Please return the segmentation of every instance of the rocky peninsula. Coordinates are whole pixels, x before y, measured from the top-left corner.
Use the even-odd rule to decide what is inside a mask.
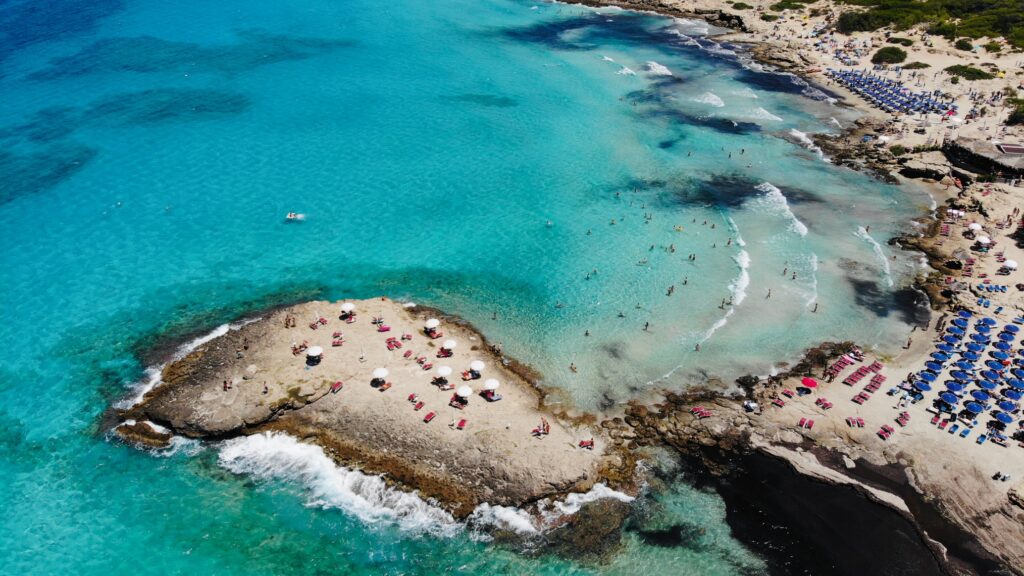
[[[604,472],[624,463],[608,451],[605,436],[581,419],[559,418],[543,406],[544,394],[531,383],[528,370],[506,358],[470,326],[431,310],[383,299],[343,302],[310,302],[279,309],[211,340],[164,366],[161,381],[139,403],[121,412],[118,433],[127,440],[151,446],[165,445],[174,434],[191,438],[222,439],[277,430],[322,447],[336,462],[384,477],[437,502],[460,518],[482,503],[519,507],[539,500],[589,490]]]

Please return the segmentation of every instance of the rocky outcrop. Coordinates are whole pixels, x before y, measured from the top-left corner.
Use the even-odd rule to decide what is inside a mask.
[[[578,559],[587,562],[602,562],[607,560],[617,552],[621,546],[622,526],[631,511],[630,505],[620,500],[611,498],[603,498],[598,500],[584,504],[577,513],[569,517],[565,523],[545,535],[545,549],[565,557]]]
[[[172,434],[158,431],[149,424],[145,422],[127,422],[122,424],[115,429],[115,433],[126,442],[148,448],[161,449],[169,446],[172,438]]]

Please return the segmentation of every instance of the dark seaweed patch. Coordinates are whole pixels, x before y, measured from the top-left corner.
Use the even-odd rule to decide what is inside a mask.
[[[351,46],[355,43],[349,40],[311,38],[274,34],[261,31],[244,31],[237,34],[241,41],[235,44],[220,46],[203,46],[198,44],[167,40],[148,36],[125,38],[111,38],[98,41],[72,55],[51,60],[48,67],[29,75],[29,79],[41,81],[105,72],[153,73],[163,72],[216,73],[236,74],[274,63],[302,60]]]
[[[0,188],[0,205],[26,195],[46,191],[69,179],[87,165],[97,155],[95,149],[79,145],[62,145],[51,147],[41,152],[26,154],[18,154],[7,151],[0,151],[0,182],[4,183]]]
[[[706,531],[702,528],[686,524],[677,524],[665,529],[651,530],[640,529],[636,532],[646,544],[664,548],[675,547],[681,547],[694,550],[703,550],[707,546],[701,541]]]
[[[468,93],[455,96],[446,97],[448,100],[469,103],[487,107],[503,108],[514,107],[518,105],[518,101],[512,98],[508,97],[490,94],[482,94]]]
[[[764,194],[755,188],[760,182],[749,178],[737,175],[715,175],[709,179],[694,182],[692,186],[677,190],[675,196],[677,200],[685,204],[694,204],[730,208],[740,208],[746,201]]]
[[[645,15],[625,13],[613,15],[591,13],[574,17],[555,21],[539,22],[525,26],[501,30],[503,36],[521,42],[541,44],[554,49],[567,50],[590,50],[603,43],[625,43],[667,50],[694,49],[683,42],[672,26],[657,26],[654,18]]]
[[[855,290],[855,302],[882,319],[896,313],[902,322],[913,325],[926,325],[930,317],[930,313],[926,296],[912,288],[903,288],[892,291],[884,290],[877,281],[846,277]]]
[[[74,132],[79,122],[79,110],[72,107],[51,107],[36,112],[28,122],[0,130],[0,138],[23,138],[34,143],[45,143],[65,137]]]
[[[202,119],[237,114],[246,110],[250,105],[249,98],[241,94],[212,90],[165,88],[119,94],[100,100],[89,107],[84,113],[83,122],[126,124],[149,124],[169,121]]]
[[[20,2],[5,1],[0,12],[0,62],[4,61],[16,52],[36,44],[61,39],[93,30],[101,20],[122,9],[123,5],[122,0],[24,0]]]

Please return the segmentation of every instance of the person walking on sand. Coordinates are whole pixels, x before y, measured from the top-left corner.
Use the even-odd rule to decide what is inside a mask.
[[[575,364],[574,363],[570,363],[570,371],[574,373],[577,373],[577,368]]]
[[[650,330],[649,329],[649,322],[645,322],[643,330],[646,331]]]
[[[771,291],[770,287],[767,291],[766,299],[770,299],[771,297]]]
[[[700,352],[701,350],[700,342],[695,345],[695,350],[696,352]]]

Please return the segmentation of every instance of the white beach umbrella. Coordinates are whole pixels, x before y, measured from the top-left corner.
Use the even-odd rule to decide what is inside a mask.
[[[991,239],[989,237],[985,236],[981,236],[977,238],[977,242],[980,244],[989,244],[991,243]]]
[[[372,374],[375,379],[382,379],[388,376],[389,372],[386,368],[380,367],[374,370]]]
[[[471,370],[478,372],[480,372],[484,369],[485,365],[483,361],[478,360],[474,360],[470,365]]]
[[[453,350],[457,347],[457,342],[453,340],[445,340],[442,345],[443,348],[447,350]]]
[[[351,302],[347,302],[341,305],[341,311],[345,313],[349,313],[353,311],[355,309],[355,305]]]
[[[1008,269],[1015,270],[1018,268],[1018,263],[1014,260],[1006,260],[1003,264],[1004,267]]]
[[[472,389],[468,386],[462,386],[457,389],[456,393],[459,397],[466,398],[472,395]]]
[[[440,324],[439,320],[435,318],[430,318],[432,319],[428,319],[425,323],[425,327],[429,329],[433,329],[437,328]]]
[[[973,223],[969,224],[969,230],[979,231],[983,228],[981,224],[977,223]]]
[[[492,391],[498,389],[501,383],[497,380],[492,378],[493,379],[487,379],[484,384],[484,389]]]
[[[312,346],[306,352],[307,356],[312,357],[320,357],[323,353],[323,348],[319,346]]]
[[[440,366],[437,372],[440,377],[446,377],[452,374],[452,368],[448,366]]]

